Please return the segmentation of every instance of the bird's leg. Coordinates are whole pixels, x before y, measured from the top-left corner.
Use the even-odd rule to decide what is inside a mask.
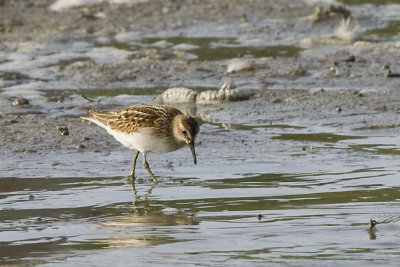
[[[139,153],[139,151],[136,151],[133,157],[133,163],[131,175],[133,185],[135,182],[135,178],[134,173],[135,175],[135,169],[136,163]]]
[[[156,185],[158,182],[156,178],[150,169],[146,158],[146,153],[143,153],[143,164],[146,169],[150,175],[153,180],[153,181]]]

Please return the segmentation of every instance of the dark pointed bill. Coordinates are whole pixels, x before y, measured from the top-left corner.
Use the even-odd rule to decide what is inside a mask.
[[[189,146],[191,150],[194,160],[194,164],[197,164],[195,149],[194,144],[194,140],[192,140],[189,144]]]

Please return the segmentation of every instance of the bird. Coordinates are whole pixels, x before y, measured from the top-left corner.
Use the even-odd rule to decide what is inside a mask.
[[[165,153],[175,151],[187,145],[190,147],[195,165],[197,162],[195,148],[195,139],[198,134],[200,129],[197,121],[193,118],[184,114],[176,108],[162,105],[140,105],[119,110],[119,111],[102,112],[95,110],[89,110],[90,116],[80,118],[92,122],[103,128],[125,147],[136,150],[133,157],[131,176],[134,185],[136,161],[140,152],[143,156],[143,164],[156,185],[158,182],[150,168],[146,156],[148,152],[158,153]]]

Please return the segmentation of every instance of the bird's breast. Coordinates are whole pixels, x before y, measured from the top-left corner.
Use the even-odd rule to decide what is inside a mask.
[[[114,131],[112,134],[114,138],[125,146],[132,149],[138,150],[142,152],[165,153],[174,151],[184,146],[186,143],[177,141],[173,136],[167,136],[163,137],[158,135],[154,135],[147,133],[127,133]]]

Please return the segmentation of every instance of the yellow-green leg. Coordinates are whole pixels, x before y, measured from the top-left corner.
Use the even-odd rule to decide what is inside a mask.
[[[134,173],[135,175],[135,170],[136,162],[139,154],[139,150],[138,152],[137,150],[133,157],[133,163],[131,175],[132,180],[133,184],[135,179]]]
[[[150,168],[147,161],[146,157],[146,153],[143,153],[143,164],[146,169],[150,175],[153,180],[153,181],[156,185],[158,182],[156,178],[150,169]]]

